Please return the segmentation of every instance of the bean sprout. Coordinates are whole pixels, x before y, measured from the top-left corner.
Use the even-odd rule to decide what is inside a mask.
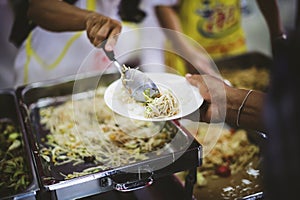
[[[147,153],[161,149],[165,144],[169,143],[174,136],[173,132],[168,131],[165,127],[158,133],[153,136],[149,136],[158,125],[151,122],[138,121],[134,124],[139,127],[133,127],[130,131],[130,127],[126,127],[126,132],[122,128],[123,124],[117,124],[113,116],[117,115],[110,110],[106,105],[103,98],[105,87],[99,87],[96,91],[95,98],[89,98],[77,100],[69,100],[58,106],[53,106],[45,107],[40,109],[41,123],[45,129],[50,131],[41,144],[40,152],[41,156],[46,162],[51,163],[55,166],[68,164],[72,163],[74,167],[79,164],[90,163],[94,164],[96,167],[79,172],[74,172],[71,174],[64,174],[65,179],[73,178],[97,171],[101,171],[106,169],[113,168],[147,159]],[[140,137],[128,135],[133,132]],[[127,123],[128,119],[123,121]]]

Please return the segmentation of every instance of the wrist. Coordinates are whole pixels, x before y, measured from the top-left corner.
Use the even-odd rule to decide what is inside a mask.
[[[245,106],[245,104],[248,99],[248,98],[252,92],[254,90],[249,90],[245,96],[242,102],[239,107],[236,119],[236,126],[239,127],[240,127],[240,117],[241,113],[243,110]]]
[[[241,89],[230,87],[229,86],[227,90],[226,88],[227,106],[226,112],[227,111],[226,115],[226,119],[225,121],[229,124],[236,127],[238,124],[239,126],[239,122],[237,122],[237,119],[239,119],[242,109],[241,106],[243,104],[243,100],[244,100],[248,93],[248,90]]]
[[[287,35],[284,33],[281,34],[275,37],[275,40],[286,40],[287,39]]]
[[[287,34],[283,32],[279,34],[278,34],[274,36],[273,36],[271,40],[272,40],[272,43],[281,42],[282,41],[286,41],[287,39]]]

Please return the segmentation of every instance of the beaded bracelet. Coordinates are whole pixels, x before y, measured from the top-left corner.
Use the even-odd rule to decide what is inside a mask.
[[[243,108],[246,101],[250,94],[253,90],[249,90],[242,102],[238,110],[236,122],[237,127],[239,127],[239,121],[242,108]]]

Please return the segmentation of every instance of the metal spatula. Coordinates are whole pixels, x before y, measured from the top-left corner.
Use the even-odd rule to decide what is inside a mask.
[[[146,98],[145,95],[151,98],[154,98],[160,95],[160,92],[156,84],[144,73],[137,69],[131,68],[124,65],[125,64],[121,65],[116,59],[113,51],[106,51],[104,47],[106,42],[103,42],[101,45],[105,53],[110,60],[113,61],[114,65],[118,68],[118,70],[121,74],[122,83],[129,92],[130,95],[137,101],[142,102],[146,102]]]

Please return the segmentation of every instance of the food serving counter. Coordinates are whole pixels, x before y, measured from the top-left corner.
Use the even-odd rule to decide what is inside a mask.
[[[26,155],[27,163],[31,170],[30,178],[31,182],[29,187],[21,191],[17,191],[17,196],[24,200],[23,193],[28,194],[34,199],[78,199],[112,191],[128,192],[142,189],[156,183],[168,176],[180,171],[190,170],[185,186],[186,198],[191,200],[196,176],[196,168],[202,164],[202,147],[194,138],[177,120],[160,123],[129,121],[109,111],[103,100],[103,89],[120,76],[113,74],[95,74],[82,77],[70,77],[53,81],[36,83],[22,86],[9,92],[13,101],[8,100],[5,96],[0,105],[6,109],[11,117],[19,119],[21,129],[23,134],[24,146],[28,155]],[[7,107],[7,100],[18,111],[12,112]],[[0,199],[12,198],[1,193]],[[146,135],[139,136],[140,132]]]
[[[101,143],[102,137],[100,133],[94,138],[95,134],[83,129],[79,122],[85,118],[70,118],[74,114],[83,114],[90,121],[96,120],[97,123],[87,124],[88,129],[94,130],[94,124],[100,124],[99,129],[104,130],[119,130],[124,120],[116,115],[107,114],[107,109],[103,109],[102,89],[118,78],[118,74],[99,74],[82,77],[70,77],[58,80],[25,85],[14,90],[0,90],[0,121],[5,125],[11,123],[15,125],[21,134],[22,147],[21,152],[27,171],[25,186],[14,191],[1,186],[0,199],[110,199],[117,196],[117,199],[130,199],[133,191],[137,196],[146,194],[150,191],[156,194],[155,188],[161,188],[158,192],[173,191],[164,186],[173,184],[176,191],[183,191],[186,199],[192,199],[192,192],[197,199],[217,199],[238,197],[242,199],[263,199],[263,190],[259,181],[253,180],[253,184],[259,186],[244,192],[240,183],[245,181],[245,170],[229,177],[221,178],[207,177],[208,184],[204,186],[194,185],[197,174],[203,165],[202,146],[182,125],[180,120],[169,121],[161,124],[145,124],[125,119],[125,127],[130,128],[127,137],[118,138],[116,132],[109,132],[108,137],[113,143],[104,143],[122,156],[126,162],[115,163],[111,152],[106,149],[103,154],[89,154],[90,150],[96,151],[91,146],[98,147],[102,145],[90,145],[96,143]],[[267,90],[268,77],[266,71],[270,70],[271,60],[263,55],[255,52],[215,62],[223,76],[238,87],[253,87],[253,82],[256,89]],[[128,142],[136,139],[140,131],[136,130],[145,130],[154,139],[165,139],[163,145],[155,144],[151,150],[145,151],[145,148],[139,147],[143,154],[137,159],[132,155],[132,149],[127,147],[137,144]],[[177,182],[172,175],[182,171],[190,171],[185,180],[185,187],[180,189]],[[1,150],[5,152],[12,146],[13,140],[8,140],[10,134],[15,137],[12,131],[4,137],[1,134]],[[254,133],[250,135],[257,138],[250,142],[259,146],[266,139],[262,133]],[[80,139],[77,148],[71,144],[64,146],[64,141],[77,142],[75,133],[79,133]],[[87,152],[74,150],[82,148],[82,140],[91,143],[83,143],[88,147]],[[102,116],[110,116],[110,119],[114,119],[118,122],[112,125],[110,120],[104,120]],[[259,154],[255,167],[260,167],[262,158]],[[1,167],[1,174],[7,173],[8,167]],[[107,159],[111,165],[105,166],[101,159]],[[72,132],[75,123],[79,132]],[[3,153],[1,157],[0,168],[2,161],[2,157],[11,158]],[[63,140],[56,130],[66,136]],[[53,121],[52,117],[60,117],[59,121]],[[234,190],[223,192],[230,186]],[[99,112],[90,112],[93,107]],[[3,141],[7,145],[5,150],[2,145]],[[257,72],[261,77],[257,83]],[[245,77],[241,72],[246,73],[247,78],[240,78]],[[181,196],[174,191],[173,195]],[[147,140],[143,140],[143,144],[147,144]],[[7,180],[1,179],[2,183]],[[120,135],[125,136],[122,131]]]

